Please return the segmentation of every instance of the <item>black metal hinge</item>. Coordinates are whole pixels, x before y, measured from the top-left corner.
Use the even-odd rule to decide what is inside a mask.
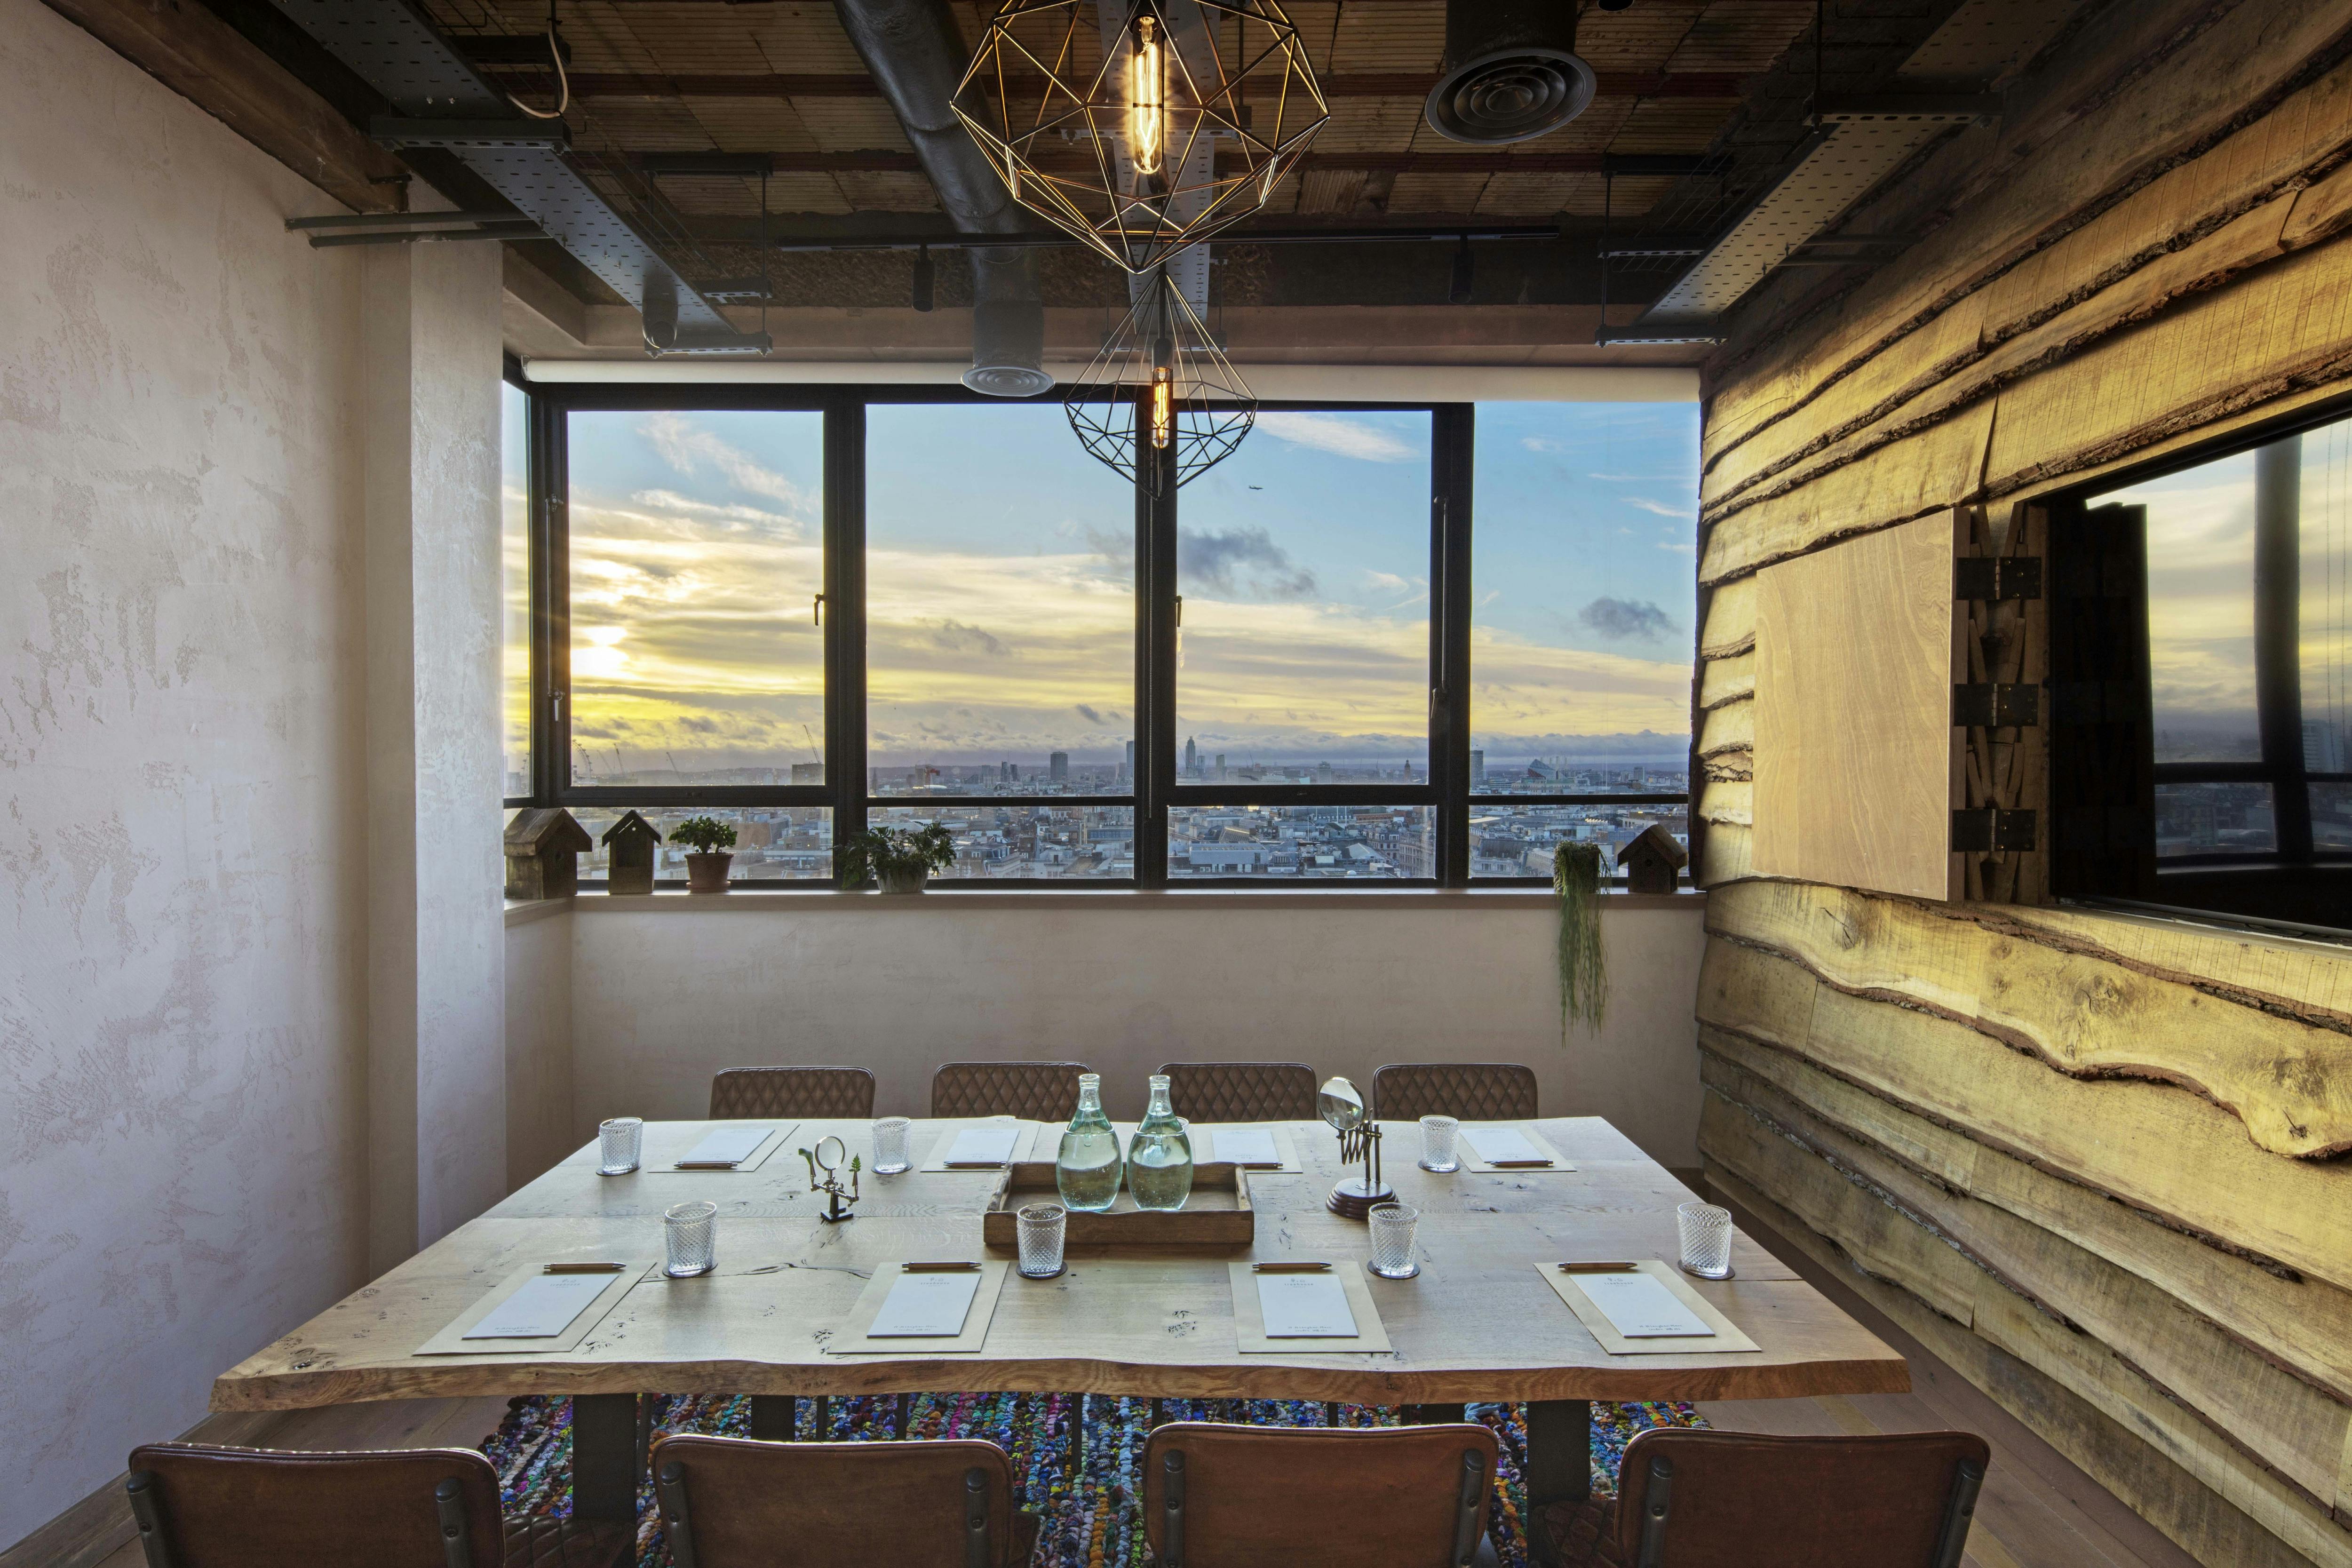
[[[2039,725],[2040,720],[2040,686],[2022,684],[1970,683],[1954,686],[1953,724],[1963,727],[2020,727]]]
[[[1954,598],[1962,601],[2036,600],[2042,596],[2042,562],[2037,557],[1961,557],[1955,560]]]
[[[1979,853],[2001,851],[2030,851],[2036,847],[2036,814],[2031,810],[1979,809],[1955,810],[1951,815],[1951,850],[1956,853]]]

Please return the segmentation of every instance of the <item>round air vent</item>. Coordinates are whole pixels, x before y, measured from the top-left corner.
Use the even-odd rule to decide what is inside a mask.
[[[1596,93],[1597,81],[1591,65],[1573,52],[1576,7],[1552,0],[1448,0],[1445,75],[1427,99],[1424,114],[1431,127],[1450,141],[1489,145],[1523,142],[1556,130],[1586,110]]]
[[[992,396],[1011,397],[1032,397],[1051,390],[1055,384],[1053,376],[1039,368],[1017,365],[975,365],[961,375],[962,384],[972,391]]]
[[[975,278],[981,295],[973,306],[973,365],[961,376],[964,384],[975,393],[1000,397],[1033,397],[1052,389],[1054,377],[1042,369],[1044,341],[1044,308],[1033,292],[1021,299],[1014,287],[1030,276],[1017,251],[979,252],[986,270]]]

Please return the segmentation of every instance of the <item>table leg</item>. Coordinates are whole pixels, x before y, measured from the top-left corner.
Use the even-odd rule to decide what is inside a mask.
[[[1407,1425],[1459,1424],[1466,1420],[1466,1407],[1463,1403],[1410,1405],[1403,1407],[1402,1418]]]
[[[640,1437],[639,1395],[625,1394],[573,1395],[572,1425],[574,1514],[581,1519],[604,1521],[635,1521],[638,1479],[645,1458]]]
[[[792,1441],[796,1436],[798,1400],[794,1395],[755,1395],[751,1396],[750,1421],[750,1435],[753,1439],[768,1441]]]
[[[1525,1522],[1536,1561],[1549,1565],[1557,1562],[1557,1551],[1539,1512],[1549,1503],[1585,1500],[1590,1495],[1591,1405],[1586,1400],[1529,1402],[1526,1406],[1527,1438]]]

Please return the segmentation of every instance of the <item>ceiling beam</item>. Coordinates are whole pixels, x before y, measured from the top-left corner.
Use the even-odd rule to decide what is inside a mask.
[[[573,71],[567,77],[573,96],[583,99],[648,98],[774,98],[867,99],[881,96],[873,78],[861,73],[805,74],[732,72],[684,74]],[[1691,98],[1737,100],[1740,78],[1725,73],[1601,73],[1597,96],[1603,98]],[[1342,74],[1320,79],[1326,99],[1423,99],[1438,81],[1438,72]],[[473,55],[480,68],[499,74],[523,73],[552,79],[541,40],[523,39],[537,48],[540,58],[528,61],[511,59],[507,49],[498,48],[488,59]],[[477,47],[519,41],[502,37],[468,40]]]
[[[1355,152],[1309,152],[1297,165],[1304,170],[1331,169],[1381,173],[1433,174],[1601,173],[1609,154],[1599,152],[1542,153],[1359,151]],[[913,153],[877,149],[833,152],[777,152],[771,154],[774,174],[921,173],[921,163]],[[635,154],[573,152],[572,161],[586,168],[630,165]],[[1076,155],[1064,165],[1045,165],[1048,173],[1089,174],[1094,165]],[[1697,158],[1676,160],[1676,167],[1648,170],[1614,169],[1621,176],[1640,174],[1673,174],[1685,172],[1680,164],[1698,163]]]

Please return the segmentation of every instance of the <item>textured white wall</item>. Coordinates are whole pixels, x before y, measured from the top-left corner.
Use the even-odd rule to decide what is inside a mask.
[[[554,901],[520,909],[505,917],[506,1184],[508,1191],[528,1183],[580,1145],[583,1139],[574,1137],[572,1045],[572,937],[567,906]]]
[[[178,1434],[202,1416],[211,1377],[361,1279],[364,1229],[362,738],[357,261],[285,234],[284,216],[329,209],[318,193],[41,5],[0,0],[0,1338],[1,1543],[11,1542],[118,1472],[134,1442]]]
[[[799,912],[738,895],[723,910],[666,897],[657,910],[583,895],[571,914],[575,1109],[572,1148],[605,1115],[703,1115],[711,1073],[730,1066],[844,1063],[875,1070],[879,1110],[925,1114],[931,1068],[954,1058],[1078,1058],[1100,1070],[1114,1115],[1139,1113],[1145,1076],[1170,1059],[1297,1058],[1369,1085],[1377,1066],[1398,1060],[1509,1060],[1536,1068],[1544,1113],[1603,1115],[1664,1163],[1694,1167],[1700,1091],[1691,1007],[1702,949],[1703,902],[1610,909],[1602,925],[1612,994],[1604,1030],[1561,1038],[1553,954],[1557,916],[1541,900],[1467,908],[1459,900],[1248,904],[1242,900],[1013,904],[992,896],[961,906],[951,893],[906,900],[864,898]]]

